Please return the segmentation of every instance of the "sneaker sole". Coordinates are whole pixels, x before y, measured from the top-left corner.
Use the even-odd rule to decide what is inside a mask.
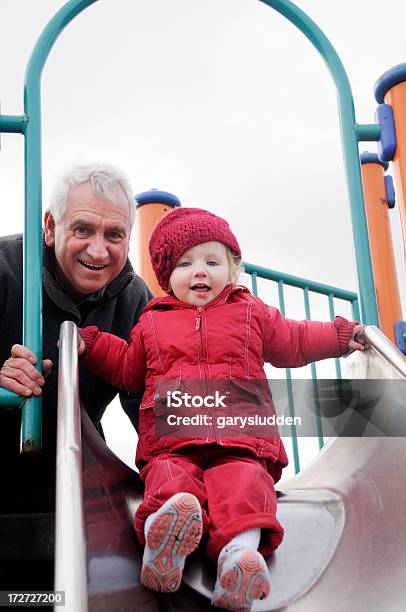
[[[251,609],[253,600],[267,598],[270,592],[270,585],[268,572],[264,562],[257,552],[253,551],[246,551],[220,577],[220,585],[225,591],[212,600],[212,605],[225,609],[244,612]]]
[[[179,557],[184,557],[190,554],[198,547],[202,534],[202,522],[201,509],[197,500],[193,495],[185,493],[181,496],[153,521],[148,531],[146,543],[154,557],[147,564],[143,564],[141,574],[141,583],[146,587],[153,590],[163,592],[174,592],[179,588],[182,577],[183,565]]]

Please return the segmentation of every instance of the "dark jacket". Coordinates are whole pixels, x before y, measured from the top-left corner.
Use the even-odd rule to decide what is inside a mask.
[[[143,308],[152,296],[143,280],[135,274],[129,260],[120,274],[96,295],[89,296],[76,304],[66,292],[64,281],[57,269],[53,250],[44,245],[43,251],[43,357],[53,360],[53,369],[46,382],[43,392],[43,441],[44,453],[54,452],[57,398],[58,358],[58,350],[57,345],[61,323],[66,320],[74,321],[78,326],[96,325],[101,329],[115,334],[124,339],[129,339],[131,330],[137,322]],[[23,289],[22,274],[22,235],[15,235],[0,238],[0,365],[10,356],[11,345],[22,342],[22,293]],[[117,388],[94,375],[84,368],[80,368],[80,390],[82,401],[93,423],[98,426],[107,406],[118,392]],[[122,392],[120,398],[124,409],[136,428],[138,421],[138,402],[133,394]]]

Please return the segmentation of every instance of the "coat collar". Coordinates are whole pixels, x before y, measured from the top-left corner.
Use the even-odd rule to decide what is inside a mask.
[[[172,309],[176,310],[183,309],[199,309],[205,311],[213,307],[227,303],[231,295],[239,292],[250,293],[248,289],[241,285],[236,285],[228,284],[219,295],[206,305],[202,307],[184,302],[179,300],[173,295],[169,295],[162,297],[158,297],[152,300],[144,307],[143,312],[147,312],[151,310],[157,310],[164,309],[168,310]]]

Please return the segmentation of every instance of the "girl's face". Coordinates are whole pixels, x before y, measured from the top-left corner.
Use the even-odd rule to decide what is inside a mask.
[[[226,247],[219,242],[212,241],[199,244],[185,252],[178,262],[170,277],[170,287],[178,300],[199,306],[203,306],[213,300],[224,288],[230,280],[229,269]]]

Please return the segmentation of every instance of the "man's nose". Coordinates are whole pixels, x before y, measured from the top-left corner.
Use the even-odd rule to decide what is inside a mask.
[[[108,251],[103,236],[94,235],[90,241],[87,247],[87,253],[92,259],[96,261],[100,261],[106,258],[108,254]]]

